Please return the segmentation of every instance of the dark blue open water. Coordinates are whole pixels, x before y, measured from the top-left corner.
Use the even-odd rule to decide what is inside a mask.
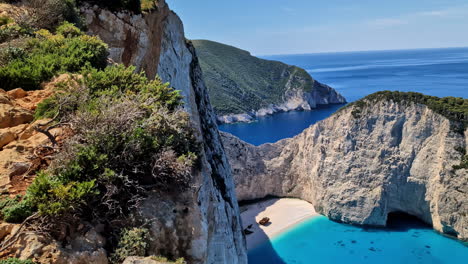
[[[284,62],[288,64],[296,65],[305,69],[316,79],[333,87],[346,97],[349,102],[357,100],[369,94],[383,90],[413,91],[441,97],[452,96],[468,98],[468,48],[454,48],[450,49],[437,49],[415,50],[361,52],[269,56],[265,58]],[[268,142],[273,142],[285,138],[295,136],[314,123],[328,117],[340,107],[338,106],[331,106],[312,111],[280,113],[275,115],[261,118],[256,122],[249,124],[239,124],[221,125],[219,129],[231,133],[252,144],[258,145]]]

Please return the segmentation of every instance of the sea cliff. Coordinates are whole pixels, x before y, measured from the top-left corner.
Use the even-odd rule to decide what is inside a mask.
[[[417,217],[431,225],[440,232],[457,237],[462,240],[468,240],[468,173],[466,167],[466,149],[468,141],[468,131],[465,126],[467,118],[460,114],[462,120],[455,121],[437,112],[425,104],[404,100],[391,99],[384,96],[374,96],[360,101],[339,111],[327,119],[312,126],[296,137],[256,147],[242,141],[231,135],[223,133],[223,140],[235,178],[237,196],[239,200],[248,200],[262,198],[268,195],[300,198],[312,203],[318,212],[336,221],[362,225],[385,226],[388,214],[394,212],[403,212]]]

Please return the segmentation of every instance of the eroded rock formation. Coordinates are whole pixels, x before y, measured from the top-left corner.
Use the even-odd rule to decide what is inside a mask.
[[[112,60],[129,65],[134,65],[140,70],[144,70],[149,78],[155,78],[157,74],[165,82],[169,82],[175,89],[180,90],[185,99],[185,109],[189,112],[199,140],[203,147],[200,170],[194,172],[194,188],[198,191],[182,193],[174,197],[161,197],[156,194],[150,195],[141,208],[142,214],[151,221],[150,230],[152,237],[148,254],[183,257],[191,263],[247,263],[245,243],[241,228],[239,213],[230,167],[227,161],[218,132],[215,118],[202,77],[196,53],[190,42],[186,42],[182,23],[175,13],[170,10],[164,1],[158,1],[158,7],[153,11],[140,15],[134,15],[126,12],[115,13],[95,7],[88,7],[83,9],[90,33],[101,37],[109,46]]]
[[[453,166],[459,164],[468,143],[468,131],[461,132],[454,130],[450,120],[434,112],[425,105],[410,103],[395,103],[389,99],[371,103],[359,113],[353,107],[349,107],[312,126],[294,138],[256,147],[246,143],[228,134],[223,134],[223,142],[233,170],[238,200],[246,200],[260,198],[270,195],[301,198],[314,204],[316,210],[334,220],[353,224],[382,226],[386,224],[388,214],[392,212],[404,212],[415,216],[430,224],[438,231],[455,236],[463,240],[468,240],[468,173],[466,169],[454,170]]]

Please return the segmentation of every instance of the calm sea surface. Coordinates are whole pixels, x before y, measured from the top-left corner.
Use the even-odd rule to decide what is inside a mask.
[[[281,61],[290,64],[296,65],[305,69],[316,79],[335,88],[350,102],[357,100],[367,95],[378,91],[385,90],[413,91],[441,97],[451,96],[468,98],[468,48],[455,48],[451,49],[436,49],[368,52],[334,53],[295,55],[283,55],[263,57],[268,59]],[[239,124],[221,125],[219,129],[233,134],[254,145],[258,145],[269,142],[275,142],[281,139],[295,136],[311,125],[326,118],[336,111],[340,106],[325,107],[312,111],[280,113],[275,115],[261,118],[256,122],[248,124]]]

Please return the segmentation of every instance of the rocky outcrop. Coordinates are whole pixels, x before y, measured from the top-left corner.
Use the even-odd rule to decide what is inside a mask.
[[[236,196],[230,168],[225,155],[217,128],[216,119],[210,104],[196,54],[190,43],[185,40],[182,22],[168,7],[164,1],[159,1],[156,9],[148,13],[137,15],[124,12],[115,13],[95,7],[86,7],[82,10],[86,17],[89,33],[100,36],[109,46],[111,60],[129,65],[135,65],[138,70],[144,70],[150,79],[158,76],[165,82],[169,82],[175,89],[180,90],[185,99],[185,109],[189,113],[198,138],[202,144],[201,165],[199,170],[194,172],[193,190],[170,197],[166,196],[162,197],[155,192],[141,205],[141,213],[150,223],[150,230],[152,237],[148,254],[175,257],[183,257],[190,263],[247,263],[245,240],[242,233]]]
[[[65,249],[61,244],[47,236],[31,232],[23,232],[15,239],[11,239],[12,242],[8,249],[9,254],[8,257],[12,257],[24,260],[30,259],[34,259],[34,263],[44,263],[67,264],[71,263],[84,264],[92,263],[99,264],[107,264],[108,262],[106,251],[104,250],[105,240],[98,232],[92,228],[82,226],[82,229],[88,228],[82,232],[84,234],[70,239],[69,244]],[[0,240],[5,241],[10,241],[11,236],[15,236],[17,231],[21,226],[18,224],[12,224],[2,223],[0,226]],[[0,257],[5,257],[5,251],[1,251]]]
[[[314,80],[312,91],[306,91],[301,87],[296,87],[292,86],[289,80],[286,85],[286,90],[283,96],[282,103],[278,104],[272,104],[267,107],[261,108],[257,110],[253,110],[247,113],[237,114],[221,115],[217,117],[220,123],[252,122],[257,118],[281,112],[296,111],[309,111],[316,108],[319,105],[338,104],[342,104],[346,103],[346,99],[334,89],[329,86]],[[289,78],[299,78],[292,74]]]
[[[381,226],[386,225],[388,213],[403,212],[413,215],[430,224],[437,230],[464,240],[468,240],[468,171],[464,169],[455,170],[453,166],[458,165],[468,144],[468,129],[462,133],[453,129],[453,122],[431,110],[425,105],[408,102],[395,102],[391,100],[381,100],[377,102],[367,102],[367,107],[359,110],[355,104],[312,126],[294,138],[256,147],[246,143],[228,134],[223,134],[223,140],[234,174],[238,199],[245,200],[260,198],[270,195],[301,198],[314,204],[316,210],[334,220],[353,224]]]
[[[39,102],[51,95],[56,84],[63,81],[69,75],[61,75],[49,83],[41,90],[27,92],[19,88],[6,92],[0,89],[0,131],[0,192],[7,192],[11,195],[24,194],[27,187],[33,179],[27,174],[34,173],[34,169],[39,169],[40,164],[34,160],[35,152],[39,150],[40,146],[50,143],[49,138],[44,134],[37,132],[34,128],[39,124],[43,124],[48,120],[38,120],[33,122],[33,111]],[[55,128],[50,131],[52,135],[60,137],[63,131],[59,128]]]

